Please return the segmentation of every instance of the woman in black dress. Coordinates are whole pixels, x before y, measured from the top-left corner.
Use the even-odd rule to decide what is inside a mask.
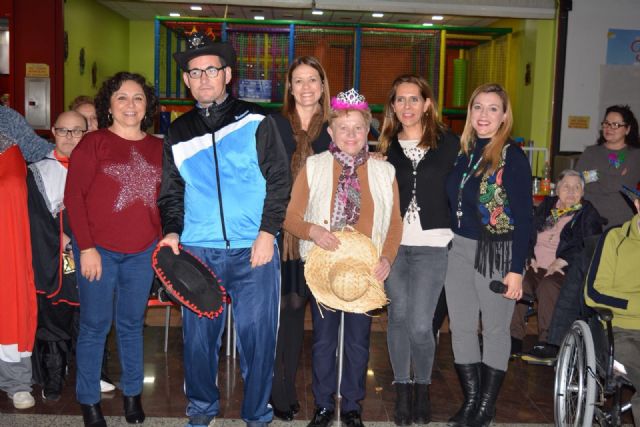
[[[274,115],[290,161],[293,181],[308,157],[327,150],[331,140],[327,131],[327,122],[330,94],[325,72],[318,59],[310,56],[303,56],[295,59],[290,65],[285,84],[285,95],[282,113]],[[309,292],[304,277],[304,267],[298,251],[298,240],[284,230],[279,246],[281,250],[282,274],[280,317],[271,402],[275,416],[289,422],[299,410],[299,406],[295,386],[295,379],[303,338],[305,309]]]

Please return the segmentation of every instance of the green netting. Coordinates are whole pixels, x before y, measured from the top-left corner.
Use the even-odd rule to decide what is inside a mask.
[[[384,104],[386,100],[391,84],[396,77],[402,74],[411,73],[423,76],[433,88],[436,99],[439,99],[440,40],[441,36],[441,31],[409,30],[383,29],[371,29],[363,28],[360,61],[360,90],[372,104]]]
[[[184,50],[185,46],[185,32],[188,33],[195,31],[200,31],[207,34],[211,37],[218,40],[222,38],[222,31],[220,23],[171,22],[160,27],[157,42],[159,45],[158,66],[156,70],[156,74],[158,78],[158,92],[162,98],[189,98],[189,92],[182,79],[182,73],[173,59],[172,55],[174,52]]]
[[[232,82],[232,94],[237,97],[247,97],[247,95],[261,95],[254,97],[267,102],[281,102],[283,98],[284,86],[288,64],[289,48],[289,32],[287,27],[280,28],[246,25],[228,25],[227,30],[227,39],[235,48],[237,55],[237,64]],[[262,90],[262,92],[255,92],[255,90]]]
[[[469,94],[477,87],[486,83],[498,83],[506,88],[507,82],[508,36],[502,36],[489,42],[484,43],[468,51],[469,66],[468,69],[467,90]]]
[[[282,102],[285,78],[290,58],[305,55],[316,56],[326,69],[332,95],[355,86],[365,95],[375,111],[379,111],[385,100],[392,81],[400,74],[411,73],[422,75],[432,85],[436,98],[442,102],[445,94],[440,94],[440,85],[444,82],[445,92],[454,89],[448,80],[453,78],[453,70],[447,70],[445,82],[440,81],[442,30],[417,28],[406,26],[365,26],[340,24],[272,21],[256,24],[249,21],[194,19],[176,21],[160,18],[156,40],[156,68],[157,88],[161,98],[177,98],[177,104],[190,99],[187,88],[183,84],[181,74],[172,58],[172,53],[185,48],[185,35],[197,30],[231,42],[238,54],[238,61],[233,73],[231,91],[234,96],[275,103]],[[508,46],[507,36],[501,36],[468,50],[467,94],[480,84],[491,81],[506,84],[506,62]],[[457,86],[466,84],[463,78]],[[480,28],[478,33],[487,33]]]
[[[329,83],[331,94],[334,95],[343,90],[348,89],[354,86],[355,27],[319,27],[315,28],[304,26],[296,26],[295,31],[295,49],[294,53],[296,57],[309,55],[317,57],[325,69]]]

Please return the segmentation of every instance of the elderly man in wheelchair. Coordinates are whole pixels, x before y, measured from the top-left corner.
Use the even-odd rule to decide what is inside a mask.
[[[603,234],[595,249],[585,281],[585,304],[593,309],[594,315],[587,319],[574,322],[561,344],[556,367],[555,392],[555,415],[556,425],[591,426],[594,420],[601,426],[621,426],[621,413],[631,408],[635,425],[640,427],[640,397],[638,393],[634,394],[630,403],[622,404],[621,399],[621,387],[631,386],[640,391],[640,215],[636,214],[631,220],[617,227],[613,227]],[[623,192],[632,200],[637,212],[640,212],[640,191],[624,187]],[[611,398],[609,402],[604,402],[607,397]]]

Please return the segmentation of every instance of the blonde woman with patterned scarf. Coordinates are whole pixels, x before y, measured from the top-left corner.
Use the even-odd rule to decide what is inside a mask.
[[[369,157],[367,139],[371,117],[371,113],[364,98],[353,89],[342,93],[332,100],[328,131],[332,139],[329,151],[309,157],[296,177],[284,225],[285,230],[300,239],[300,253],[303,261],[314,244],[327,251],[335,251],[341,243],[333,232],[350,227],[372,239],[380,256],[372,271],[373,277],[380,283],[387,278],[398,249],[402,233],[402,220],[400,216],[398,187],[393,167],[387,162]],[[313,327],[312,370],[313,374],[312,387],[316,406],[315,413],[308,427],[326,427],[332,422],[335,405],[333,396],[336,389],[336,352],[341,311],[328,309],[321,312],[314,302],[312,312]],[[359,403],[365,396],[365,383],[368,358],[371,317],[365,313],[352,313],[344,311],[344,366],[341,384],[341,418],[347,427],[362,427],[361,408]]]
[[[508,95],[499,84],[485,84],[475,90],[468,105],[466,122],[461,139],[461,152],[447,181],[447,192],[451,211],[453,238],[445,281],[445,289],[449,312],[455,367],[460,379],[465,399],[461,409],[449,420],[451,426],[489,426],[494,416],[497,397],[506,373],[510,349],[510,332],[508,326],[512,317],[515,300],[522,297],[522,282],[531,226],[532,202],[530,165],[522,150],[510,139],[513,117]],[[501,281],[507,288],[503,295],[493,293],[489,288],[491,281]],[[478,336],[479,319],[482,319],[482,350]]]

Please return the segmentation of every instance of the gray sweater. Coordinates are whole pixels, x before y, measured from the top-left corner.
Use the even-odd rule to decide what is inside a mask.
[[[598,181],[586,184],[585,191],[585,199],[591,201],[601,215],[608,219],[607,227],[621,224],[629,220],[634,214],[632,207],[620,191],[623,184],[634,189],[640,180],[640,149],[626,147],[626,158],[618,169],[609,162],[608,154],[616,151],[607,149],[604,145],[594,145],[586,148],[580,157],[576,165],[576,170],[581,172],[595,170],[598,174]]]
[[[10,147],[17,144],[23,156],[27,162],[34,162],[42,159],[53,150],[54,146],[42,138],[38,136],[26,121],[22,115],[7,107],[0,105],[0,154]]]

